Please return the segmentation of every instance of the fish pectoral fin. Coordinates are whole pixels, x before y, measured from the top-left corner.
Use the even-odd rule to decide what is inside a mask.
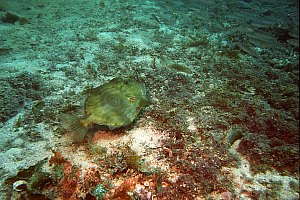
[[[62,124],[62,127],[67,131],[71,133],[71,137],[74,142],[77,143],[82,142],[88,132],[88,129],[82,121],[84,121],[75,116],[68,114],[67,114],[64,113],[59,115],[59,118]]]

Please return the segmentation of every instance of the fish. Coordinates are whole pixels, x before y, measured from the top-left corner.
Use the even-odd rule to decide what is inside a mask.
[[[88,95],[83,105],[84,115],[82,119],[69,114],[62,113],[59,118],[61,119],[63,127],[66,130],[73,133],[73,138],[74,142],[82,142],[84,139],[90,127],[94,125],[98,125],[107,127],[111,130],[127,126],[133,122],[136,119],[143,107],[149,106],[149,101],[147,97],[145,84],[130,80],[131,79],[117,77],[102,85],[88,91]]]

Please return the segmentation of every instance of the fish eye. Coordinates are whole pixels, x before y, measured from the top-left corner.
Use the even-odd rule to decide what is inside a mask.
[[[130,100],[131,103],[134,103],[136,99],[134,98],[136,97],[131,97]]]

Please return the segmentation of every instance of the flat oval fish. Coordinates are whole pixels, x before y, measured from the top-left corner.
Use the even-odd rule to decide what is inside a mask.
[[[119,78],[114,78],[109,82],[94,89],[93,90],[86,100],[84,108],[85,112],[85,118],[80,121],[84,126],[88,126],[90,124],[95,124],[108,126],[111,129],[113,129],[128,125],[136,118],[140,111],[147,101],[145,85],[140,83]]]
[[[88,128],[95,124],[109,127],[111,130],[129,125],[133,122],[140,112],[142,108],[148,105],[148,100],[146,96],[146,89],[144,84],[127,79],[123,78],[115,78],[107,83],[100,86],[89,91],[88,96],[85,101],[84,108],[84,117],[80,119],[78,117],[67,114],[61,114],[60,117],[63,127],[72,134],[73,142],[81,142],[84,138],[88,131]]]

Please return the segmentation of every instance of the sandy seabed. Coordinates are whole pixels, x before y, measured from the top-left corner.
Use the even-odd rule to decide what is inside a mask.
[[[63,1],[3,0],[0,4],[0,109],[0,160],[0,199],[189,199],[299,199],[299,107],[299,40],[299,2],[295,1],[275,3],[271,1],[208,1],[204,0],[150,1],[131,0]],[[82,118],[84,101],[89,90],[107,82],[116,77],[127,77],[145,84],[150,103],[130,126],[115,130],[94,130],[82,143],[74,144],[70,133],[62,128],[59,113],[68,113]]]

